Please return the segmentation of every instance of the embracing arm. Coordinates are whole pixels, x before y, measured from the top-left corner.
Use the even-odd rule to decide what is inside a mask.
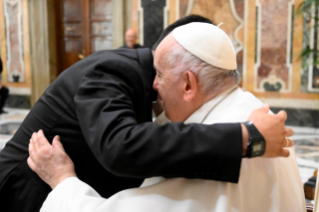
[[[91,150],[100,163],[108,170],[117,175],[123,176],[145,178],[155,176],[175,177],[200,178],[234,182],[238,181],[242,152],[242,136],[240,124],[201,125],[196,124],[186,125],[182,123],[173,123],[160,126],[150,122],[140,124],[136,121],[138,117],[134,103],[140,93],[136,93],[129,85],[114,75],[97,72],[83,79],[74,98],[78,118],[82,132]]]
[[[232,182],[238,182],[241,159],[243,152],[242,127],[239,123],[233,124],[221,124],[209,125],[174,123],[158,126],[153,123],[147,123],[137,124],[133,101],[137,95],[143,95],[137,93],[129,86],[115,76],[99,72],[83,79],[75,97],[76,110],[82,131],[91,150],[101,164],[108,170],[118,175],[125,176],[145,178],[153,176],[179,177],[209,179]],[[278,128],[282,130],[281,135],[284,139],[284,120],[275,126],[271,126],[274,133],[278,133]],[[282,156],[277,154],[271,156]]]

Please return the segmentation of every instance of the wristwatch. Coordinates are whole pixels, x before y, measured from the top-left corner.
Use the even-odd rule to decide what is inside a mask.
[[[247,129],[249,136],[249,140],[247,144],[247,151],[245,156],[244,157],[250,158],[260,156],[264,154],[266,146],[266,143],[264,138],[258,130],[251,121],[248,121],[243,123]]]

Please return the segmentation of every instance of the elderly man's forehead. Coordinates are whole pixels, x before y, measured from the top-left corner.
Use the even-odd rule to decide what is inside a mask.
[[[163,46],[167,46],[168,43],[173,44],[171,43],[177,42],[174,37],[172,33],[169,33],[160,43],[156,49],[155,51],[160,48],[163,48]]]
[[[155,60],[159,60],[163,61],[163,60],[167,59],[167,54],[170,48],[176,44],[177,42],[173,36],[172,34],[169,34],[160,44],[156,50],[155,51]]]
[[[136,36],[136,34],[135,30],[131,29],[130,29],[126,31],[126,35],[129,36]]]

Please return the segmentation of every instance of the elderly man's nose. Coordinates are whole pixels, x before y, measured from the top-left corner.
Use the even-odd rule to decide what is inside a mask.
[[[158,77],[156,76],[153,83],[153,89],[157,91],[158,85]]]

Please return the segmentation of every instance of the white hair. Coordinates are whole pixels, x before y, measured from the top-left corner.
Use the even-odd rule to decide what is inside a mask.
[[[186,71],[191,71],[195,76],[199,83],[202,88],[203,92],[207,94],[215,93],[219,93],[239,83],[241,79],[240,74],[237,70],[227,70],[215,67],[205,62],[192,54],[183,48],[180,44],[176,42],[167,52],[166,59],[166,65],[173,68],[173,72],[178,75],[182,74]]]

